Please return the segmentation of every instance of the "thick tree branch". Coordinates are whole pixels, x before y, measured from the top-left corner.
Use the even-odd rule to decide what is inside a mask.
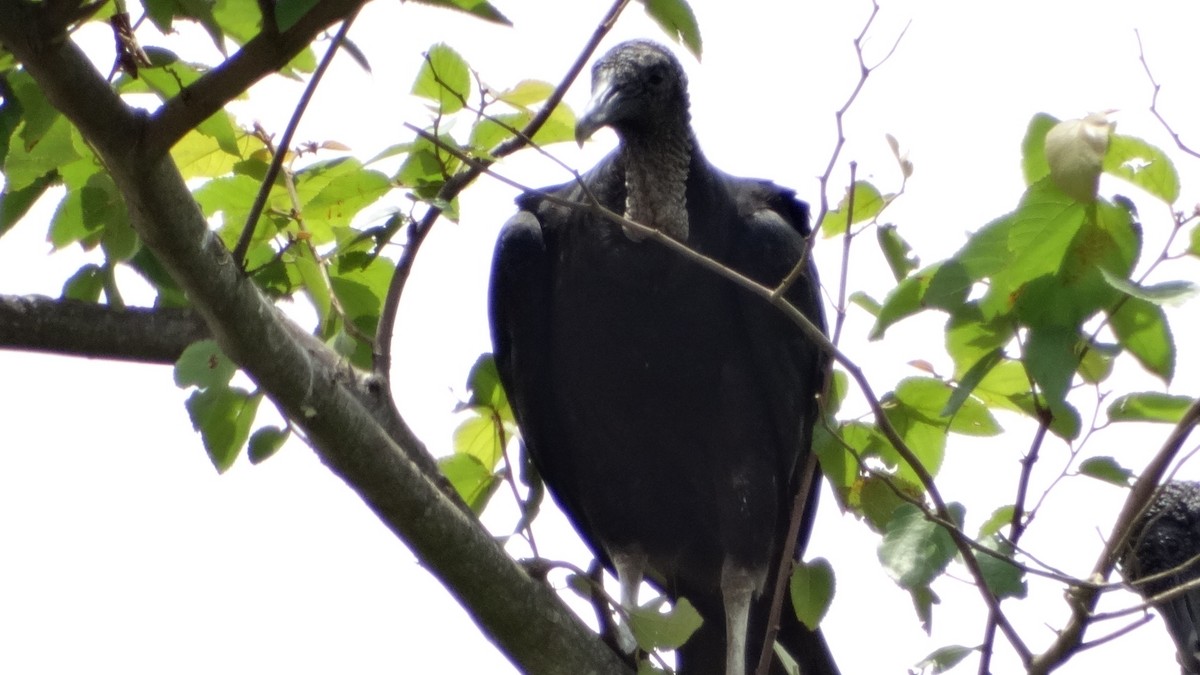
[[[175,308],[139,308],[117,309],[110,306],[75,300],[54,299],[42,296],[0,296],[0,349],[25,350],[86,357],[122,360],[158,364],[173,364],[188,345],[209,336],[207,326],[194,310]]]
[[[324,346],[288,321],[239,269],[218,237],[211,231],[176,167],[162,151],[162,138],[146,146],[128,141],[142,137],[147,119],[124,105],[76,45],[60,33],[35,39],[38,6],[14,0],[0,0],[0,42],[13,52],[52,104],[75,124],[105,164],[125,198],[134,229],[182,287],[224,351],[241,366],[305,434],[324,463],[351,486],[386,525],[410,546],[424,566],[441,580],[504,653],[527,672],[628,672],[625,666],[561,602],[549,587],[530,578],[429,470],[429,454],[400,420],[388,430],[363,402],[379,389],[379,381],[357,377]],[[325,2],[310,14],[351,3]],[[203,119],[188,114],[172,124]]]
[[[313,41],[316,36],[333,24],[354,14],[365,4],[367,0],[322,0],[286,31],[278,32],[270,21],[258,35],[245,44],[234,55],[174,96],[153,114],[143,140],[145,157],[155,158],[165,153],[191,129],[218,111],[260,79],[279,70]]]

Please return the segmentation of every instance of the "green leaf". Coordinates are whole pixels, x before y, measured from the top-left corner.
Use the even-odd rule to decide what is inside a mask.
[[[471,92],[470,88],[471,82],[468,65],[456,51],[442,42],[432,46],[425,54],[425,60],[412,89],[412,94],[437,102],[440,115],[454,113],[463,108]]]
[[[1119,348],[1107,348],[1089,339],[1086,343],[1080,343],[1080,349],[1087,347],[1083,352],[1078,369],[1079,374],[1083,380],[1089,384],[1097,384],[1107,379],[1112,373],[1114,357],[1119,353]]]
[[[256,465],[268,459],[278,451],[290,435],[290,429],[286,430],[273,426],[267,426],[258,429],[249,438],[247,455],[252,464]]]
[[[923,499],[923,491],[919,486],[897,476],[882,476],[872,473],[858,480],[850,494],[848,506],[860,514],[874,531],[881,533],[885,531],[897,508],[904,504],[908,503],[901,495],[917,500]]]
[[[185,179],[198,178],[213,178],[231,173],[239,162],[261,152],[265,152],[265,147],[260,139],[252,135],[244,134],[238,137],[236,147],[239,152],[229,153],[214,137],[195,131],[190,131],[171,148],[171,156]],[[243,209],[249,205],[242,205]]]
[[[126,263],[154,287],[158,294],[155,305],[159,307],[187,307],[189,303],[184,292],[176,283],[161,263],[148,248],[142,247]]]
[[[139,78],[136,82],[125,76],[116,85],[124,93],[137,93],[143,85],[156,93],[164,102],[180,94],[183,88],[193,84],[201,78],[206,67],[200,64],[194,64],[181,61],[176,61],[157,67],[142,68],[139,72]],[[233,122],[232,115],[221,109],[195,126],[196,131],[216,140],[220,148],[230,154],[238,155],[238,131]]]
[[[988,519],[980,526],[979,535],[980,539],[986,538],[996,534],[1002,529],[1010,525],[1012,521],[1015,510],[1014,505],[1006,505],[996,509]]]
[[[194,342],[186,348],[174,366],[174,379],[177,387],[184,388],[194,386],[204,389],[212,387],[225,387],[230,381],[237,370],[237,366],[223,354],[213,339],[207,339]]]
[[[919,411],[904,404],[890,404],[885,402],[885,415],[916,459],[929,474],[936,476],[943,462],[947,434],[944,423],[931,421]],[[885,443],[879,449],[878,455],[888,466],[896,469],[896,475],[910,484],[921,485],[918,473],[899,453],[890,443]]]
[[[1022,167],[1026,185],[1031,186],[1049,175],[1050,169],[1045,156],[1045,138],[1050,129],[1059,123],[1058,119],[1045,113],[1038,113],[1031,119],[1022,143]]]
[[[1042,408],[1048,402],[1051,415],[1050,431],[1067,441],[1071,441],[1078,437],[1081,430],[1082,422],[1078,411],[1068,401],[1046,401],[1042,400]],[[1039,409],[1035,404],[1031,393],[1026,392],[1022,395],[1013,397],[1013,401],[1021,411],[1035,420],[1039,419]]]
[[[490,22],[511,26],[511,22],[490,3],[483,0],[413,0],[418,3],[460,11]]]
[[[1094,250],[1082,250],[1080,258],[1086,259],[1086,264],[1097,266],[1113,274],[1126,278],[1131,274],[1141,253],[1142,245],[1142,229],[1139,223],[1135,223],[1135,213],[1119,202],[1115,203],[1100,199],[1096,205],[1094,226],[1090,228],[1089,237],[1076,243]]]
[[[1112,287],[1128,295],[1159,305],[1178,305],[1194,296],[1200,288],[1195,283],[1183,280],[1171,281],[1145,286],[1141,286],[1126,279],[1120,278],[1106,270],[1100,269],[1102,276]]]
[[[524,108],[545,100],[554,92],[554,85],[546,81],[526,79],[520,81],[510,88],[496,94],[496,98],[518,108]]]
[[[319,335],[324,339],[330,338],[334,334],[335,317],[333,313],[333,304],[332,291],[321,268],[321,264],[315,257],[310,247],[301,245],[292,248],[297,252],[291,259],[304,285],[304,290],[316,311],[319,324]]]
[[[56,211],[51,223],[49,239],[56,248],[62,248],[79,240],[89,249],[102,242],[109,259],[122,260],[132,255],[136,245],[136,237],[131,228],[124,200],[110,176],[97,171],[87,176],[86,183],[80,186],[71,186],[72,179],[68,178],[68,192]]]
[[[934,424],[947,424],[949,431],[978,436],[989,436],[998,434],[1002,429],[984,405],[977,400],[967,398],[957,405],[955,417],[950,417],[944,414],[957,389],[936,378],[920,377],[913,377],[902,380],[895,389],[895,395],[897,399],[914,410],[925,420]]]
[[[881,304],[869,295],[861,291],[856,291],[851,293],[848,298],[851,303],[858,306],[877,319],[882,308]]]
[[[976,649],[959,645],[952,645],[938,648],[914,666],[914,672],[928,673],[932,675],[939,675],[952,669],[958,665]]]
[[[1139,298],[1129,297],[1115,311],[1109,313],[1110,325],[1120,345],[1131,353],[1146,370],[1161,377],[1168,384],[1173,377],[1175,364],[1175,347],[1163,308]]]
[[[315,163],[296,173],[294,180],[296,189],[301,205],[301,214],[313,244],[320,245],[330,242],[334,237],[332,227],[348,226],[352,218],[363,208],[375,202],[390,190],[391,184],[386,175],[378,171],[366,170],[358,160],[346,157]]]
[[[1133,472],[1120,465],[1114,458],[1107,456],[1087,458],[1080,464],[1079,473],[1112,484],[1123,487],[1127,487],[1132,484]]]
[[[1029,331],[1025,345],[1025,352],[1022,359],[1028,371],[1039,385],[1048,402],[1054,403],[1065,400],[1075,369],[1075,347],[1078,337],[1074,329],[1066,329],[1055,327],[1033,327]]]
[[[144,5],[149,17],[162,34],[169,34],[173,32],[173,22],[176,17],[195,21],[203,26],[219,50],[223,48],[223,32],[213,13],[213,7],[215,3],[210,0],[147,0]]]
[[[882,210],[886,203],[885,199],[874,185],[866,181],[856,181],[843,197],[836,209],[828,213],[821,224],[822,235],[828,238],[845,234],[849,226],[875,218]],[[853,196],[853,213],[850,212],[851,202]]]
[[[45,193],[47,189],[58,182],[58,177],[56,172],[51,171],[36,179],[28,185],[20,189],[10,190],[7,183],[0,192],[0,235],[2,235],[27,214],[32,205]]]
[[[564,103],[560,103],[554,109],[544,123],[534,135],[532,139],[535,144],[543,146],[561,142],[573,141],[576,117],[572,110]]]
[[[103,268],[97,265],[89,263],[83,266],[65,282],[62,293],[62,298],[92,302],[98,302],[105,280],[105,272]]]
[[[1033,185],[1027,190],[1007,232],[1007,263],[992,277],[996,283],[1004,282],[1000,289],[992,288],[991,293],[1013,294],[1024,284],[1038,277],[1055,273],[1060,269],[1075,236],[1087,219],[1086,208],[1060,191],[1047,179]]]
[[[896,225],[888,224],[880,226],[877,230],[877,240],[894,277],[897,282],[905,278],[911,272],[919,266],[919,258],[912,253],[912,248],[897,232]]]
[[[811,561],[797,563],[789,581],[789,591],[798,619],[811,630],[816,630],[831,605],[835,589],[835,581],[834,572],[829,562],[823,558],[817,558]]]
[[[934,264],[902,280],[888,295],[879,311],[869,337],[873,340],[880,339],[891,324],[930,308],[942,309],[952,314],[961,309],[972,286],[972,280],[966,275],[966,269],[957,261],[952,259]]]
[[[1200,257],[1200,222],[1197,225],[1193,227],[1190,233],[1189,247],[1188,248],[1187,253],[1193,256]]]
[[[17,129],[13,142],[4,161],[3,172],[6,192],[22,190],[35,184],[49,173],[65,165],[90,156],[89,152],[80,149],[81,139],[77,139],[77,133],[67,119],[58,115],[53,124],[31,141],[23,139],[24,133],[31,130],[31,123],[28,118]],[[100,167],[96,165],[93,171],[99,171]]]
[[[438,459],[439,468],[455,488],[460,496],[476,515],[481,513],[500,482],[499,478],[486,468],[475,456],[468,454],[456,454]]]
[[[472,455],[478,459],[481,465],[490,472],[494,470],[503,455],[503,437],[500,429],[486,409],[477,408],[472,410],[475,414],[470,416],[458,425],[453,434],[454,449],[455,453]]]
[[[832,370],[832,375],[829,384],[824,407],[824,411],[826,415],[831,416],[837,413],[841,406],[849,387],[849,378],[845,371],[835,366]]]
[[[921,586],[910,590],[910,596],[915,610],[923,630],[929,635],[932,623],[932,607],[936,604],[940,604],[940,599],[932,590],[929,586]]]
[[[977,551],[976,556],[984,581],[988,588],[998,599],[1026,597],[1028,590],[1024,571],[1019,567],[1003,559]],[[984,546],[1010,558],[1015,554],[1012,546],[993,536],[981,541]]]
[[[988,373],[1004,359],[1004,351],[999,347],[985,354],[965,372],[952,393],[941,412],[941,416],[953,416],[966,403],[971,400],[970,395]]]
[[[238,0],[217,0],[213,6],[213,14],[221,29],[232,41],[239,45],[246,43],[260,32],[263,20],[258,8],[258,3],[249,3]],[[222,40],[216,43],[216,48],[224,53],[225,47]]]
[[[858,477],[858,465],[855,459],[836,437],[831,435],[822,423],[814,426],[813,437],[813,450],[817,455],[824,475],[833,487],[838,488],[839,494],[844,497],[855,483]]]
[[[460,166],[461,162],[441,147],[422,136],[414,141],[408,155],[395,176],[395,180],[401,185],[413,188],[418,197],[425,199],[433,199],[446,180]],[[459,147],[452,137],[444,134],[438,137],[442,143],[449,147]]]
[[[1176,170],[1168,155],[1161,149],[1135,137],[1114,134],[1110,136],[1108,148],[1103,160],[1103,168],[1105,172],[1123,179],[1144,190],[1168,204],[1172,204],[1179,198],[1180,180]]]
[[[193,192],[193,196],[201,207],[206,217],[212,217],[220,213],[220,236],[231,249],[240,235],[249,215],[249,209],[259,189],[259,180],[247,175],[236,175],[210,180]],[[263,213],[267,214],[267,222],[274,222],[269,214],[273,213],[290,215],[284,216],[290,224],[291,203],[283,185],[275,185],[268,196]],[[278,233],[277,228],[264,227],[261,219],[255,232],[254,241],[262,241]]]
[[[1107,409],[1107,415],[1110,421],[1124,421],[1157,422],[1177,424],[1189,408],[1195,403],[1195,399],[1190,397],[1153,392],[1140,392],[1123,395],[1111,402]]]
[[[23,124],[18,125],[15,131],[13,145],[28,151],[40,144],[44,136],[53,127],[67,121],[46,98],[39,85],[25,69],[5,73],[6,81],[18,104]],[[13,180],[7,174],[11,172],[11,168],[6,166],[6,180]],[[5,108],[9,107],[7,100]]]
[[[702,42],[696,18],[690,6],[686,0],[643,0],[647,15],[651,17],[669,37],[677,42],[682,42],[697,59],[701,59],[702,49]]]
[[[499,144],[515,136],[517,131],[521,130],[529,121],[532,117],[532,113],[525,111],[514,113],[500,114],[481,119],[472,127],[468,142],[469,146],[477,153],[485,156]]]
[[[639,646],[648,652],[658,649],[675,649],[683,645],[692,634],[700,627],[702,620],[700,615],[686,598],[679,598],[670,611],[665,613],[659,611],[657,602],[653,602],[630,611],[630,627]]]
[[[943,572],[956,554],[956,550],[951,534],[940,525],[926,519],[925,515],[914,505],[906,504],[899,507],[888,526],[878,550],[878,557],[888,575],[902,587],[909,590],[927,586]],[[955,503],[948,506],[956,524],[961,524],[963,515],[963,505]]]
[[[286,31],[294,25],[313,7],[318,4],[319,0],[287,0],[275,3],[275,18],[277,27],[280,32]]]
[[[469,404],[475,406],[484,406],[499,413],[505,422],[515,422],[512,413],[506,393],[500,381],[499,374],[492,354],[486,353],[480,355],[472,367],[468,375],[467,386],[470,392]]]
[[[219,386],[194,391],[185,404],[194,428],[200,432],[204,446],[215,468],[222,474],[232,466],[240,450],[247,440],[250,428],[255,418],[258,405],[262,398],[261,394],[251,395],[242,389]]]

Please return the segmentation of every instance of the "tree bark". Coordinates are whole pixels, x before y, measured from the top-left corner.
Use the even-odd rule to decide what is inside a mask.
[[[0,348],[45,352],[63,355],[120,360],[156,364],[173,364],[188,345],[210,336],[207,326],[194,310],[179,308],[133,308],[121,309],[77,300],[53,299],[43,296],[14,296],[0,295]]]

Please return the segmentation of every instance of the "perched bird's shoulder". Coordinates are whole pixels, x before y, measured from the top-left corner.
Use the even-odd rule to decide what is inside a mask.
[[[760,225],[777,219],[802,236],[808,236],[810,232],[809,205],[797,197],[794,190],[780,186],[768,180],[760,179],[727,177],[726,182],[737,209],[740,219],[745,222]]]
[[[578,179],[534,190],[528,190],[517,197],[516,202],[519,209],[535,214],[544,225],[554,226],[585,215],[587,211],[586,207],[593,197],[609,208],[624,203],[624,171],[619,153],[613,152]]]

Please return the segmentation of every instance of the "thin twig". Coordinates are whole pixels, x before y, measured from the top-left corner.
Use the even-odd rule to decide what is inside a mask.
[[[835,113],[836,142],[825,170],[819,179],[820,192],[819,211],[813,225],[813,232],[810,236],[809,251],[829,211],[828,189],[831,177],[846,141],[844,130],[844,117],[863,89],[870,74],[883,65],[894,53],[905,34],[911,22],[900,32],[889,51],[877,62],[870,66],[866,64],[862,48],[862,43],[880,10],[877,0],[873,0],[872,11],[859,34],[853,41],[860,72],[860,76],[853,89],[843,104]],[[803,273],[808,255],[807,251],[775,290],[777,296],[782,296]]]
[[[258,221],[290,147],[299,122],[325,73],[344,40],[359,11],[356,7],[344,20],[338,32],[332,39],[324,56],[309,80],[296,106],[284,132],[274,151],[271,163],[252,204],[245,224],[232,253],[233,259],[237,265],[242,266],[250,246]]]
[[[519,135],[498,147],[489,161],[468,161],[468,167],[448,179],[439,191],[435,202],[448,204],[495,161],[522,149],[544,124],[598,47],[630,0],[615,0],[570,68],[553,92]],[[373,359],[373,372],[385,380],[390,377],[392,340],[395,331],[399,302],[421,244],[442,213],[441,207],[431,205],[421,220],[408,228],[408,239],[399,259],[381,310]]]
[[[1153,616],[1147,613],[1146,615],[1124,627],[1098,639],[1081,644],[1076,652],[1081,652],[1104,644],[1127,634],[1153,620]]]
[[[850,174],[850,186],[847,198],[846,229],[843,235],[843,241],[841,265],[835,323],[832,340],[835,345],[840,344],[840,336],[844,325],[846,314],[846,300],[848,280],[848,275],[851,247],[854,234],[852,227],[856,193],[855,186],[857,174],[857,162],[851,160],[849,164]]]
[[[1134,31],[1139,50],[1139,60],[1142,64],[1153,89],[1149,110],[1157,119],[1172,138],[1180,150],[1196,158],[1200,158],[1200,153],[1193,149],[1183,142],[1181,137],[1160,113],[1157,108],[1158,97],[1162,87],[1156,80],[1148,64],[1139,31],[1135,29]]]

